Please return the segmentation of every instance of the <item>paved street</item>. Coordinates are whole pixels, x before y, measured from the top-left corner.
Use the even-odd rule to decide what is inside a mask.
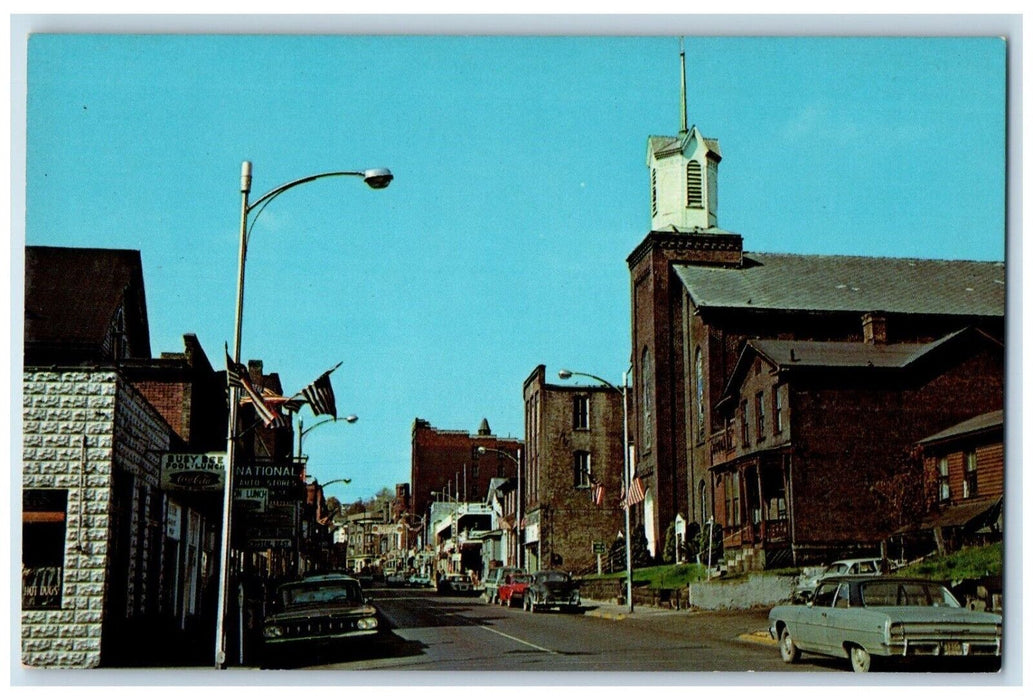
[[[633,616],[623,615],[624,608],[589,603],[581,614],[548,613],[530,614],[519,609],[485,605],[479,598],[438,596],[431,590],[373,589],[372,594],[388,628],[383,640],[375,645],[364,643],[320,655],[282,661],[287,668],[370,670],[548,672],[559,671],[620,672],[646,671],[675,672],[749,671],[796,672],[847,671],[847,665],[818,659],[789,668],[780,661],[776,647],[763,637],[749,638],[749,633],[765,629],[766,611],[696,612],[639,608]]]

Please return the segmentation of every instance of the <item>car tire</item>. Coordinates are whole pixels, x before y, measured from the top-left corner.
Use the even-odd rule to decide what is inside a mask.
[[[852,669],[855,673],[864,673],[872,670],[872,658],[870,654],[867,650],[860,646],[855,645],[850,647],[848,651]]]
[[[793,640],[789,632],[787,627],[783,627],[780,633],[778,642],[780,654],[783,661],[788,664],[796,663],[800,657],[800,651]]]

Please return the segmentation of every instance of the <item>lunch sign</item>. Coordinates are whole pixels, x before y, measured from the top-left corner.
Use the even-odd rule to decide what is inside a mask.
[[[162,456],[161,479],[161,488],[168,491],[211,492],[221,492],[225,484],[226,461],[224,452],[200,453],[166,453]]]

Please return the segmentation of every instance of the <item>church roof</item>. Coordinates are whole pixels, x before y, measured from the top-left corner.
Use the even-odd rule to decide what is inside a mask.
[[[1005,311],[1005,270],[1003,262],[958,261],[877,257],[744,253],[742,268],[711,267],[677,264],[673,267],[698,308],[729,308],[774,310],[844,312],[882,311],[888,313],[978,316],[1003,316]]]
[[[648,150],[660,157],[680,152],[684,147],[689,137],[697,127],[693,127],[687,133],[676,136],[664,136],[654,135],[648,137]],[[700,133],[700,137],[708,150],[720,157],[721,156],[719,142],[717,139],[704,137]]]

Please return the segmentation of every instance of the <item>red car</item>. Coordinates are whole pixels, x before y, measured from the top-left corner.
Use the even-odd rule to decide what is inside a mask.
[[[500,605],[505,605],[511,608],[514,604],[521,605],[526,591],[531,581],[531,576],[528,574],[517,573],[507,575],[504,581],[498,585],[498,601]]]

